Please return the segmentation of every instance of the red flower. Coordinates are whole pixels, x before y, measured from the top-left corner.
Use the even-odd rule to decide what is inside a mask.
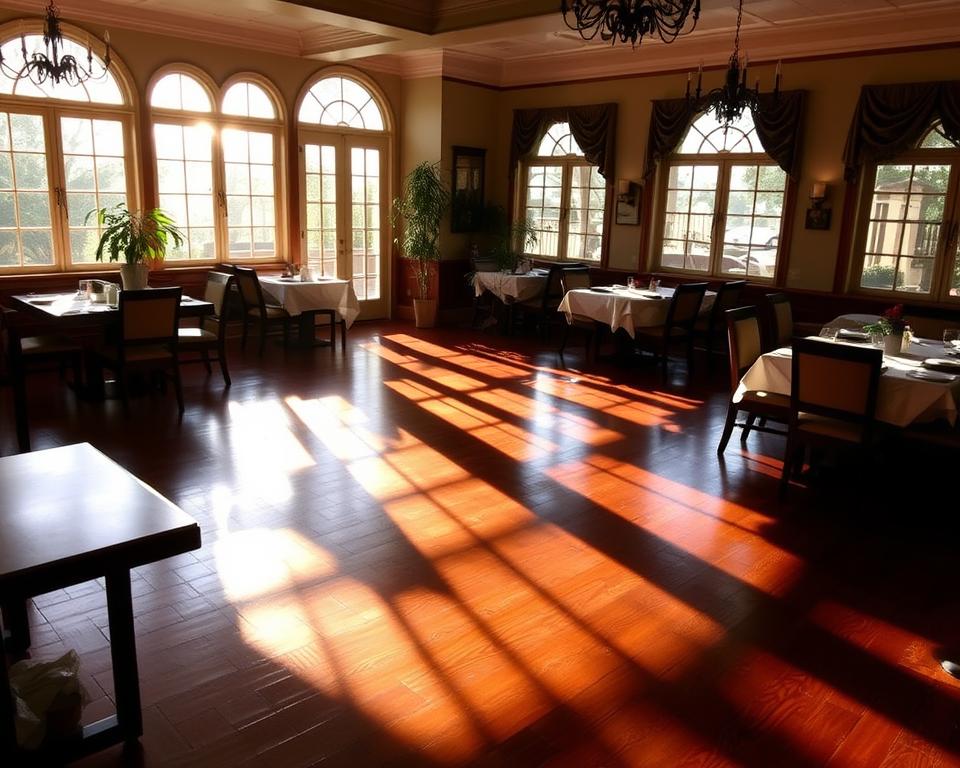
[[[902,332],[906,326],[906,323],[903,317],[903,304],[898,304],[893,307],[885,311],[882,316],[894,332]]]

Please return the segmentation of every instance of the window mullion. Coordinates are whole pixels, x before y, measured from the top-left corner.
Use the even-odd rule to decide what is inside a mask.
[[[215,231],[214,236],[215,257],[218,262],[229,261],[229,254],[228,215],[227,210],[225,188],[225,166],[223,158],[222,143],[223,124],[214,124],[211,154],[212,164],[211,181],[215,213],[214,220]]]
[[[54,263],[61,271],[67,271],[71,264],[66,187],[65,161],[59,115],[56,109],[48,109],[43,111],[46,152],[48,159],[48,178],[50,201],[52,238],[54,250]]]
[[[572,188],[572,168],[569,161],[561,161],[562,170],[561,191],[561,204],[560,219],[558,229],[558,243],[557,258],[561,261],[566,260],[570,211],[570,203]]]
[[[711,256],[709,274],[720,274],[726,218],[729,195],[731,164],[728,160],[718,162],[717,185],[717,190],[715,202],[714,221],[711,248]]]

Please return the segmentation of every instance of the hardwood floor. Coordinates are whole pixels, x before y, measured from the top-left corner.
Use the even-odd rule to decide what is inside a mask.
[[[30,381],[34,449],[88,440],[198,519],[204,534],[203,550],[136,571],[133,583],[145,724],[141,753],[109,750],[83,761],[84,766],[536,765],[567,766],[960,766],[960,683],[939,670],[942,648],[960,645],[956,456],[925,470],[930,458],[901,447],[871,471],[838,470],[815,490],[793,489],[787,503],[777,503],[782,438],[757,434],[743,451],[735,436],[722,462],[715,453],[728,397],[721,369],[688,388],[682,366],[668,386],[653,367],[577,369],[574,355],[567,370],[535,341],[453,330],[419,331],[406,324],[355,325],[347,353],[269,347],[264,359],[230,346],[232,389],[198,365],[185,368],[186,417],[178,427],[172,392],[133,400],[126,420],[118,402],[80,403],[52,375]],[[113,707],[103,585],[90,583],[38,598],[30,611],[38,659],[77,648],[90,701],[84,720],[96,720]],[[15,451],[8,389],[0,400],[0,454]]]

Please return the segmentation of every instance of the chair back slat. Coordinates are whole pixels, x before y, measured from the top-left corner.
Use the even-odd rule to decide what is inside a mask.
[[[588,267],[585,266],[581,267],[570,267],[564,270],[561,274],[562,293],[565,295],[568,291],[576,289],[587,289],[591,287],[590,271]]]
[[[835,344],[815,339],[795,339],[793,344],[791,408],[793,414],[804,412],[855,423],[868,424],[873,421],[882,362],[882,350],[842,344]]]
[[[255,269],[251,267],[239,266],[234,266],[235,277],[245,312],[254,309],[263,309],[264,305],[260,283]]]
[[[204,295],[205,300],[213,304],[214,308],[214,317],[218,318],[222,315],[224,302],[229,290],[231,282],[235,278],[231,275],[220,272],[212,271],[207,274],[207,278]]]
[[[736,389],[746,370],[750,368],[762,353],[762,339],[757,309],[754,305],[726,311],[725,315],[728,325],[728,343],[730,359],[730,366],[732,389]]]
[[[121,332],[121,344],[176,342],[180,303],[182,291],[180,287],[132,291],[121,291],[119,305]]]
[[[724,318],[727,311],[739,307],[742,294],[747,284],[747,280],[740,280],[738,281],[730,281],[722,284],[719,288],[712,309],[712,316],[717,323],[721,324],[725,322]]]
[[[779,347],[789,346],[793,337],[793,324],[792,311],[788,295],[783,293],[769,294],[766,297],[772,309],[773,326],[772,341],[774,346]]]
[[[691,331],[697,319],[707,287],[707,283],[689,283],[679,285],[675,290],[668,312],[666,323],[667,329],[678,327]]]

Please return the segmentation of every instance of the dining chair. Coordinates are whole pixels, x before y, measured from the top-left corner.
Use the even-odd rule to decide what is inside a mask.
[[[591,358],[591,349],[595,358],[601,327],[594,319],[584,316],[574,315],[565,322],[562,340],[558,351],[562,358],[569,338],[571,327],[584,332],[585,342],[585,350],[588,362]],[[561,271],[561,283],[562,293],[564,297],[569,291],[577,289],[589,289],[592,284],[589,267],[585,266],[569,267]]]
[[[211,270],[207,275],[204,293],[204,300],[213,304],[214,311],[212,315],[200,317],[198,327],[185,327],[181,325],[178,329],[178,342],[180,363],[204,362],[208,374],[212,374],[211,363],[211,352],[215,354],[214,359],[218,362],[226,386],[231,386],[231,381],[226,360],[225,339],[227,320],[226,307],[230,289],[235,279],[233,275]]]
[[[789,422],[790,398],[785,395],[763,391],[749,390],[738,393],[743,376],[762,354],[761,328],[756,305],[726,310],[724,318],[727,324],[731,395],[721,439],[717,451],[719,455],[723,454],[735,427],[742,428],[741,441],[745,442],[751,430],[767,433],[785,435],[786,429],[777,429],[765,426],[768,419],[785,425]],[[744,422],[737,422],[740,411],[746,414]]]
[[[184,407],[178,353],[178,323],[182,290],[179,286],[133,291],[121,291],[119,299],[119,325],[115,346],[107,346],[98,354],[101,364],[115,373],[125,413],[129,413],[128,382],[130,374],[135,371],[169,373],[173,379],[179,412],[182,418]]]
[[[713,363],[714,342],[721,341],[727,336],[727,325],[726,312],[740,306],[741,297],[747,284],[746,280],[727,281],[718,288],[716,297],[709,313],[706,317],[698,317],[694,327],[694,334],[696,338],[703,340],[709,363]]]
[[[873,440],[875,415],[883,355],[880,349],[859,347],[845,344],[834,344],[816,339],[799,338],[794,340],[792,354],[790,410],[786,448],[780,484],[781,497],[786,495],[791,473],[801,465],[806,447],[836,447],[866,451]]]
[[[539,294],[531,299],[510,304],[511,318],[516,317],[513,313],[520,312],[523,318],[534,317],[537,332],[543,340],[547,340],[557,316],[557,311],[564,295],[562,276],[566,269],[589,269],[582,264],[556,263],[551,265],[548,271],[546,280]],[[514,323],[511,319],[511,328]]]
[[[497,299],[490,291],[484,291],[477,296],[474,288],[474,311],[471,326],[475,328],[480,327],[481,321],[494,316]],[[473,288],[472,276],[479,272],[498,272],[499,268],[495,259],[479,257],[471,257],[470,287]]]
[[[637,328],[635,335],[635,341],[639,349],[653,352],[661,363],[663,375],[666,376],[668,355],[671,345],[681,343],[685,344],[688,370],[689,375],[693,370],[693,331],[708,284],[703,282],[681,284],[676,288],[669,305],[664,325],[647,328]]]
[[[234,264],[233,268],[243,310],[241,348],[245,350],[249,324],[253,321],[258,322],[260,331],[259,354],[263,355],[268,329],[271,327],[282,326],[284,346],[288,343],[289,337],[290,315],[283,307],[265,303],[262,289],[255,268]]]
[[[2,324],[7,340],[6,354],[13,393],[15,426],[19,451],[24,452],[31,451],[26,380],[27,375],[49,370],[48,366],[55,364],[59,370],[61,379],[65,379],[65,374],[68,367],[72,369],[74,386],[79,386],[81,379],[83,348],[76,340],[60,335],[37,334],[38,325],[14,310],[4,310],[2,314]]]
[[[765,294],[771,312],[772,326],[769,333],[768,348],[771,349],[789,346],[794,336],[794,326],[789,296],[785,293]]]

